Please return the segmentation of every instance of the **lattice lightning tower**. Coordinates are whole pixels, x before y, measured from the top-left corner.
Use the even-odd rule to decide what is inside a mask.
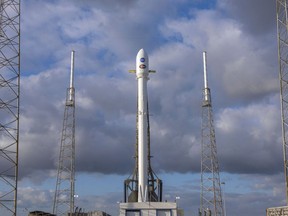
[[[75,184],[75,100],[74,77],[74,56],[75,52],[73,50],[71,53],[71,67],[70,82],[70,86],[67,90],[66,100],[63,123],[62,134],[60,149],[58,168],[58,173],[57,177],[56,188],[54,200],[53,213],[59,216],[70,214],[74,212],[74,206]]]
[[[19,106],[20,84],[20,0],[0,0],[0,215],[10,216],[11,215],[16,216],[17,208],[17,192],[18,170],[18,159],[19,137]]]
[[[203,93],[202,116],[202,146],[201,169],[201,184],[200,215],[205,216],[224,216],[224,210],[223,206],[221,188],[219,170],[219,165],[217,156],[217,152],[215,134],[213,119],[212,105],[210,89],[208,87],[207,78],[207,74],[206,67],[207,69],[206,58],[206,52],[203,52],[204,74],[204,88]]]
[[[281,105],[282,127],[283,146],[284,164],[284,171],[286,183],[286,201],[288,206],[288,162],[287,158],[288,154],[288,100],[288,30],[288,26],[287,0],[276,0],[277,16],[277,20],[278,42],[278,51],[279,71],[280,87]]]

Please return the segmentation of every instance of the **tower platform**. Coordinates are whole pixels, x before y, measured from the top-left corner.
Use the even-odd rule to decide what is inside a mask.
[[[169,216],[177,216],[181,215],[177,213],[177,204],[174,202],[135,202],[131,203],[120,203],[120,212],[119,216]]]
[[[266,209],[266,216],[288,216],[288,206],[284,206],[280,207],[273,207]]]

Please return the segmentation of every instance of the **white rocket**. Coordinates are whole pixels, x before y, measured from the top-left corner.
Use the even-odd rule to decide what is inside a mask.
[[[138,111],[137,109],[138,117],[138,126],[137,130],[138,134],[138,202],[147,202],[148,174],[148,115],[148,101],[147,86],[147,82],[149,79],[149,72],[156,72],[149,69],[149,61],[147,53],[142,48],[138,53],[136,57],[136,70],[130,70],[130,72],[136,72],[136,74],[138,85]]]

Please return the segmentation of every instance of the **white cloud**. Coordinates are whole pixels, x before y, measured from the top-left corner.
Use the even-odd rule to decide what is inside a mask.
[[[43,209],[43,211],[47,211],[51,212],[52,210],[52,205],[51,201],[54,194],[53,191],[44,190],[36,188],[29,187],[25,187],[23,188],[18,188],[18,192],[19,196],[18,202],[19,208],[23,210],[23,209],[30,212],[31,211],[39,210]],[[46,207],[50,205],[50,209]]]

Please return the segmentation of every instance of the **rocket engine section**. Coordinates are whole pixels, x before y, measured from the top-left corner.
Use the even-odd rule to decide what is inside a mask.
[[[134,171],[132,175],[124,182],[124,202],[162,202],[162,181],[156,176],[151,167],[151,163],[150,161],[151,157],[150,152],[150,134],[149,115],[148,98],[147,87],[147,83],[149,79],[149,73],[155,73],[155,71],[149,69],[149,61],[148,56],[144,49],[141,49],[138,53],[136,57],[136,70],[131,70],[128,72],[136,73],[136,76],[138,84],[137,107],[136,122],[136,132],[135,165]]]

